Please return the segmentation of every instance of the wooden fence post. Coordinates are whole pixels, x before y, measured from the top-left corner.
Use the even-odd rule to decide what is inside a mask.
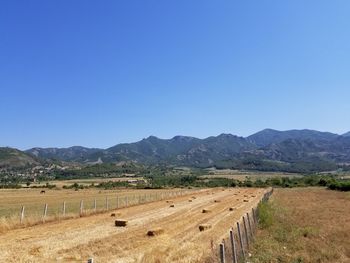
[[[220,261],[221,263],[225,263],[225,249],[224,242],[223,242],[221,243],[220,244]]]
[[[62,207],[62,216],[65,217],[66,213],[66,203],[64,200]]]
[[[22,206],[20,216],[20,224],[22,224],[24,219],[24,216],[25,208],[26,207]]]
[[[250,233],[250,237],[253,238],[253,232],[250,219],[249,213],[246,213],[248,222],[249,229]]]
[[[248,250],[249,248],[249,240],[247,226],[246,221],[244,215],[243,217],[243,223],[245,235],[247,247]]]
[[[256,229],[257,225],[257,220],[255,210],[256,209],[252,208],[252,215],[255,227]]]
[[[44,208],[42,219],[43,224],[44,223],[47,215],[47,211],[48,205],[46,204],[45,203]]]
[[[245,252],[243,242],[241,231],[239,222],[237,222],[237,228],[239,240],[242,253],[243,259],[245,262]]]
[[[83,200],[81,200],[80,203],[80,217],[83,213]]]
[[[230,239],[231,243],[232,255],[233,263],[238,263],[237,254],[235,241],[234,236],[233,227],[230,231]]]

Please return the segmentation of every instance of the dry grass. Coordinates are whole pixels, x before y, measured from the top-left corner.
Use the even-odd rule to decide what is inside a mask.
[[[335,262],[340,263],[350,262],[350,200],[347,193],[332,191],[316,188],[305,188],[301,189],[278,189],[273,193],[270,211],[270,218],[267,222],[272,221],[267,224],[267,228],[259,231],[257,237],[257,241],[252,252],[253,258],[249,261],[262,263],[267,262],[281,262],[320,263],[327,262],[331,263]]]

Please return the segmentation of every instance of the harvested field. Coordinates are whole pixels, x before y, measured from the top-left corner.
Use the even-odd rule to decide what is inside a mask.
[[[225,236],[232,223],[257,204],[265,190],[251,188],[247,189],[240,189],[241,194],[253,194],[257,196],[248,203],[237,202],[233,194],[239,189],[221,191],[221,189],[210,190],[213,194],[208,195],[209,190],[202,190],[196,194],[196,202],[188,202],[188,196],[173,198],[176,207],[169,210],[169,205],[164,200],[132,207],[117,209],[128,222],[127,227],[115,227],[115,219],[110,217],[110,213],[106,213],[34,226],[29,228],[12,230],[5,233],[0,240],[0,262],[84,262],[89,258],[94,258],[96,262],[204,262],[215,254],[216,250],[213,246]],[[157,228],[164,228],[164,233],[151,239],[146,235],[147,231]],[[209,224],[213,227],[202,232],[198,229],[200,224]],[[233,205],[238,209],[233,213],[227,209]],[[211,209],[213,213],[201,213],[204,208]],[[221,203],[214,203],[214,200],[221,200]]]
[[[162,199],[170,198],[181,193],[192,193],[192,190],[182,190],[178,189],[166,190],[135,190],[131,189],[109,190],[87,189],[77,191],[71,190],[51,190],[45,189],[45,193],[41,195],[41,189],[0,189],[0,233],[15,228],[19,227],[20,217],[19,217],[22,206],[25,206],[23,226],[33,225],[41,222],[45,204],[48,204],[46,221],[60,220],[64,218],[76,217],[80,216],[80,208],[81,200],[83,200],[83,206],[82,215],[86,215],[106,211],[104,210],[120,207],[130,206]],[[65,213],[63,215],[63,205],[64,201]],[[96,210],[94,209],[95,204],[96,199]]]

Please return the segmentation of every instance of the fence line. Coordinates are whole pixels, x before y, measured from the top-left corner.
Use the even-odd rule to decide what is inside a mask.
[[[230,262],[237,263],[242,262],[246,262],[247,256],[247,252],[249,249],[250,242],[252,242],[255,234],[257,230],[259,218],[259,204],[263,202],[267,202],[272,194],[274,189],[272,189],[265,193],[259,202],[257,207],[254,208],[249,212],[242,216],[242,219],[236,222],[236,226],[237,232],[236,231],[237,239],[235,237],[234,228],[232,227],[229,231],[229,238],[231,245],[230,249],[232,253],[225,253],[225,245],[224,239],[219,245],[219,251],[220,263]],[[242,231],[240,221],[244,222],[243,223],[243,227],[244,233],[242,235]],[[239,247],[236,246],[236,241],[238,239]]]
[[[45,203],[41,217],[39,213],[37,221],[30,223],[36,223],[40,222],[44,223],[56,218],[58,220],[74,216],[80,216],[113,210],[139,205],[151,202],[160,201],[169,198],[182,196],[191,194],[194,192],[198,191],[198,189],[193,190],[185,189],[174,191],[164,191],[146,194],[117,194],[115,197],[107,196],[106,195],[104,205],[103,200],[94,198],[90,208],[87,201],[83,199],[75,201],[69,204],[67,201],[63,201],[62,205],[56,205],[54,210],[52,208],[48,203]],[[30,218],[31,214],[26,206],[21,206],[19,217],[19,224],[24,225],[29,222],[27,218]],[[109,203],[113,201],[117,203],[114,206]],[[57,212],[50,214],[48,211],[57,211]],[[91,199],[88,196],[87,199]],[[76,210],[74,212],[74,206]]]

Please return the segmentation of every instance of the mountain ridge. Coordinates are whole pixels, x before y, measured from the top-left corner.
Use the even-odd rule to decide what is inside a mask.
[[[121,143],[105,149],[91,148],[77,146],[66,148],[33,148],[25,151],[25,153],[38,158],[58,160],[68,162],[77,162],[85,164],[100,162],[111,163],[125,161],[134,161],[147,164],[163,164],[206,167],[221,165],[245,167],[250,165],[267,161],[276,163],[280,162],[290,165],[307,162],[340,164],[341,163],[350,163],[350,137],[327,132],[321,132],[309,129],[281,131],[270,129],[266,129],[246,137],[242,137],[226,133],[201,139],[189,136],[178,135],[168,139],[161,139],[155,136],[150,136],[139,141],[131,143]]]

